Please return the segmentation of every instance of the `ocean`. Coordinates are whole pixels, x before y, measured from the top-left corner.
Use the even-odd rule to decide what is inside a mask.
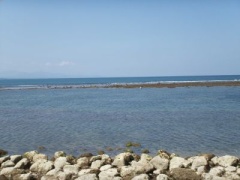
[[[189,156],[201,153],[213,153],[217,155],[230,154],[240,156],[240,87],[190,87],[168,88],[135,88],[131,89],[121,88],[90,88],[51,89],[41,87],[49,86],[94,85],[128,83],[180,82],[190,81],[233,81],[240,80],[240,75],[235,76],[201,76],[122,78],[84,78],[62,79],[0,79],[0,149],[6,150],[11,154],[21,154],[27,151],[38,149],[51,156],[55,151],[61,150],[76,156],[87,151],[95,154],[100,150],[104,150],[107,154],[114,155],[125,150],[125,144],[130,141],[140,143],[142,147],[132,147],[133,152],[140,153],[142,149],[148,149],[152,154],[156,154],[157,150],[162,149],[184,156]]]

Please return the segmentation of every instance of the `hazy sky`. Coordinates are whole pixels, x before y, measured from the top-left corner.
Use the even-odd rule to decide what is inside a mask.
[[[167,0],[163,1],[159,0],[94,0],[15,0],[0,0],[0,77],[98,77],[121,76],[158,76],[181,75],[207,75],[230,74],[240,74],[240,0],[205,0],[193,1]]]

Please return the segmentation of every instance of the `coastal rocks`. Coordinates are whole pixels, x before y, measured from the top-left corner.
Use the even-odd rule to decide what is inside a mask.
[[[201,176],[199,175],[197,175],[197,174],[194,170],[181,168],[176,168],[171,170],[171,177],[172,175],[173,179],[180,180],[201,180]]]
[[[168,169],[169,163],[169,159],[166,159],[159,156],[155,156],[150,162],[154,167],[154,168],[159,169],[162,171],[164,171]]]
[[[240,165],[238,157],[228,155],[219,157],[209,154],[204,154],[187,158],[179,157],[174,154],[167,153],[166,151],[160,151],[158,155],[153,157],[147,154],[138,155],[133,153],[120,153],[114,159],[105,154],[93,156],[93,154],[76,158],[71,155],[66,155],[62,150],[55,153],[51,162],[45,154],[41,154],[36,151],[30,151],[22,155],[17,155],[5,156],[0,158],[0,180],[10,179],[15,180],[97,180],[146,180],[150,179],[163,180],[225,180],[240,180]]]

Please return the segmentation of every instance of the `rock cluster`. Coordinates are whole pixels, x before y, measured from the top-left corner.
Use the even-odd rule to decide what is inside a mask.
[[[93,156],[91,153],[84,154],[77,158],[70,155],[66,155],[63,151],[56,152],[51,160],[44,154],[39,153],[36,151],[31,151],[21,155],[13,155],[0,157],[0,180],[80,180],[150,180],[148,179],[164,180],[240,180],[240,175],[239,158],[229,155],[218,157],[211,154],[204,154],[192,157],[186,158],[179,157],[174,154],[170,154],[165,151],[161,151],[154,157],[144,153],[140,156],[133,153],[122,153],[113,158],[112,158],[105,154]]]

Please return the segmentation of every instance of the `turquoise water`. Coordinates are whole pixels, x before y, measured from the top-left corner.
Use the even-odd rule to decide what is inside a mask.
[[[102,88],[84,89],[64,89],[6,90],[0,91],[0,148],[8,150],[10,154],[17,154],[36,149],[40,146],[44,146],[47,149],[43,152],[50,155],[57,150],[62,150],[75,155],[85,152],[90,152],[95,153],[99,150],[104,150],[109,154],[113,155],[121,151],[107,151],[105,147],[112,147],[113,149],[124,146],[126,142],[131,141],[141,143],[142,147],[133,149],[138,153],[144,148],[148,148],[153,154],[159,149],[164,149],[168,151],[177,153],[184,156],[193,155],[203,152],[210,152],[220,155],[227,154],[240,155],[240,87],[192,87],[188,88],[154,88],[132,89],[106,89]]]

